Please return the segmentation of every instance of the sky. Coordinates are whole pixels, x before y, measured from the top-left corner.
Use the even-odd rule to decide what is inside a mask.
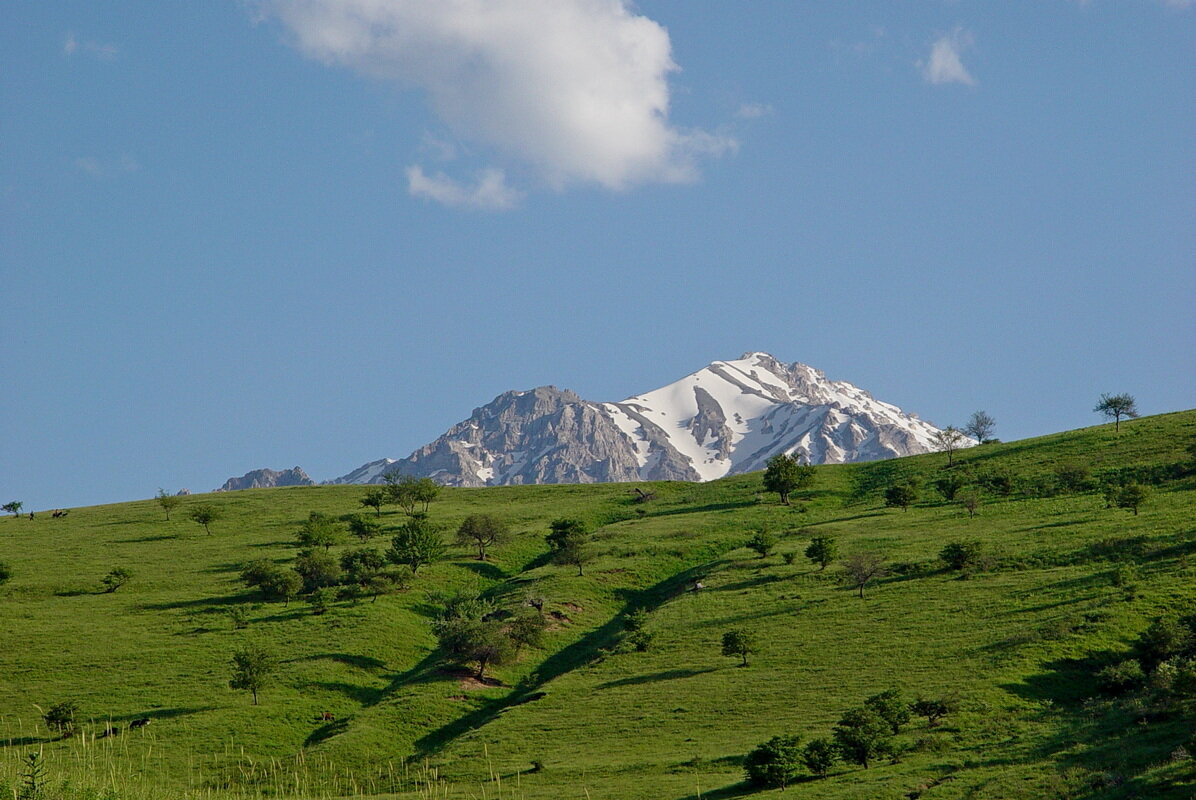
[[[317,480],[333,479],[374,458],[405,456],[504,391],[553,384],[600,402],[635,395],[751,350],[814,366],[939,425],[963,424],[975,409],[989,411],[1004,441],[1092,425],[1100,393],[1132,393],[1143,415],[1196,407],[1196,4],[1189,0],[937,0],[856,2],[639,0],[219,0],[185,3],[6,0],[0,19],[0,496],[34,510],[150,498],[158,489],[208,491],[252,469],[301,467]]]

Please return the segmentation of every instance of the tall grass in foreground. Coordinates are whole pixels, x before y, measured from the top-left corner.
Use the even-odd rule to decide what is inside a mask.
[[[7,738],[0,738],[0,800],[201,800],[256,800],[264,797],[288,800],[328,800],[358,797],[400,797],[420,800],[522,800],[521,774],[506,780],[489,765],[489,779],[477,786],[449,785],[428,762],[389,761],[371,770],[350,770],[323,757],[299,754],[291,758],[254,759],[233,741],[226,742],[220,753],[190,754],[187,758],[187,788],[174,788],[177,765],[165,758],[150,739],[139,754],[130,748],[128,734],[104,736],[91,732],[95,725],[84,726],[61,747],[48,754],[42,746],[56,736],[38,721],[0,717],[0,729],[8,730]]]

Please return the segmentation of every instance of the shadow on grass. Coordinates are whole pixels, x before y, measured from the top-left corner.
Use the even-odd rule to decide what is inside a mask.
[[[339,692],[360,706],[370,706],[376,704],[387,691],[383,688],[374,688],[336,681],[328,681],[326,682],[309,682],[305,684],[306,687],[333,692]]]
[[[141,604],[138,608],[142,610],[166,610],[201,609],[207,613],[215,613],[223,611],[229,606],[257,602],[261,600],[260,593],[243,593],[241,594],[162,603],[153,603]]]
[[[622,686],[635,685],[687,678],[715,671],[712,667],[704,669],[675,669],[646,675],[636,676],[611,681],[598,685],[598,689],[612,688]]]
[[[144,543],[165,541],[172,540],[179,538],[177,534],[158,534],[137,538],[117,540],[112,540],[112,544],[121,543]]]
[[[299,661],[330,660],[368,671],[376,671],[384,669],[386,665],[383,661],[372,657],[362,655],[342,653],[320,653],[292,660]]]
[[[341,734],[347,732],[352,717],[345,717],[327,723],[316,728],[304,741],[304,747],[311,747],[319,744],[333,737]]]
[[[473,572],[485,579],[498,582],[505,580],[510,576],[498,566],[489,562],[474,560],[469,560],[453,561],[454,565],[458,566]]]
[[[712,503],[700,506],[687,506],[670,510],[651,511],[645,516],[652,517],[662,517],[686,514],[734,510],[757,505],[753,498],[748,500],[732,501],[717,503]]]
[[[741,781],[715,790],[686,795],[678,800],[727,800],[734,798],[746,797],[764,791],[760,788],[753,786],[745,781]]]

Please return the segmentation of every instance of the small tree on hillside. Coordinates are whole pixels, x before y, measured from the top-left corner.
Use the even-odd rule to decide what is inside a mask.
[[[509,541],[511,535],[507,525],[490,514],[475,514],[467,517],[460,526],[456,535],[456,542],[460,545],[477,549],[477,560],[485,560],[487,548],[496,546]]]
[[[748,666],[748,656],[757,653],[757,640],[753,632],[745,629],[734,629],[723,634],[721,651],[724,656],[735,657],[740,657],[742,661],[741,666]]]
[[[799,489],[806,488],[812,484],[815,476],[815,467],[800,464],[797,457],[785,454],[777,454],[768,461],[767,466],[763,479],[763,484],[765,491],[778,493],[783,504],[789,505],[789,494]]]
[[[793,735],[789,736],[777,736],[758,746],[744,757],[744,769],[748,781],[755,786],[784,789],[798,777],[803,762],[799,736]]]
[[[892,753],[892,726],[871,708],[859,708],[847,712],[835,727],[833,736],[842,756],[846,760],[860,765],[868,769],[872,760]]]
[[[57,733],[63,738],[69,738],[76,730],[76,719],[78,712],[78,705],[73,699],[53,704],[43,715],[43,720],[47,727]]]
[[[296,536],[299,546],[307,548],[324,547],[327,552],[331,546],[343,543],[343,532],[337,520],[329,515],[314,511],[309,514],[308,519],[303,522]]]
[[[423,517],[412,517],[392,539],[392,545],[386,554],[388,560],[396,564],[405,564],[411,568],[412,575],[415,575],[420,567],[440,559],[444,556],[446,548],[440,531]]]
[[[858,588],[860,598],[863,599],[866,585],[873,580],[886,576],[889,571],[884,559],[880,554],[872,552],[857,552],[848,557],[843,563],[848,577],[852,585]]]
[[[948,467],[953,466],[953,453],[966,442],[966,438],[962,431],[952,425],[945,428],[937,431],[932,436],[932,440],[938,451],[946,453],[948,457]]]
[[[819,566],[821,572],[838,557],[838,550],[836,540],[829,536],[815,536],[804,552],[805,557]]]
[[[1139,506],[1148,498],[1148,491],[1146,487],[1136,483],[1131,483],[1124,486],[1117,492],[1115,500],[1117,507],[1132,510],[1134,516],[1138,515]]]
[[[977,490],[971,489],[963,492],[958,495],[958,500],[960,504],[968,513],[969,518],[974,517],[976,512],[981,504],[981,495]]]
[[[982,544],[978,541],[969,541],[965,542],[958,541],[947,544],[941,551],[939,557],[949,569],[958,571],[976,565],[980,559],[982,551]]]
[[[1102,394],[1098,403],[1094,408],[1094,412],[1102,414],[1106,418],[1115,420],[1115,432],[1119,432],[1119,425],[1121,417],[1132,418],[1137,418],[1139,415],[1134,397],[1129,394]]]
[[[866,699],[864,706],[879,715],[890,727],[893,734],[897,734],[902,726],[909,721],[911,714],[909,705],[897,688],[892,688]]]
[[[204,527],[206,534],[211,535],[210,524],[221,519],[222,513],[213,505],[204,503],[193,506],[189,511],[187,515],[192,521]]]
[[[371,518],[364,514],[352,514],[348,519],[349,531],[362,542],[368,541],[381,534],[382,528],[381,522],[376,518]]]
[[[276,667],[276,661],[272,654],[258,646],[252,645],[233,653],[232,659],[233,672],[229,686],[234,689],[251,691],[253,698],[253,704],[257,706],[259,692],[267,685]]]
[[[409,517],[419,513],[427,513],[430,504],[438,496],[439,486],[429,478],[419,478],[409,475],[401,476],[394,472],[383,475],[386,484],[385,491],[390,501],[398,505]]]
[[[590,543],[590,537],[584,533],[574,532],[560,540],[559,546],[553,553],[553,562],[559,564],[576,566],[578,570],[578,576],[582,576],[584,572],[584,565],[590,563],[594,557],[593,549]]]
[[[341,570],[356,584],[363,587],[369,586],[371,580],[385,568],[387,561],[380,553],[370,547],[364,547],[345,552],[341,555],[340,562]]]
[[[18,516],[24,504],[20,501],[12,501],[0,507],[3,511],[9,512],[15,516]]]
[[[991,441],[996,422],[994,418],[981,409],[973,413],[968,422],[964,427],[963,432],[967,435],[975,439],[982,444]]]
[[[523,607],[507,622],[507,633],[517,653],[524,647],[540,647],[543,642],[543,636],[547,625],[547,621],[544,615],[531,607]]]
[[[381,513],[381,507],[386,503],[387,497],[386,491],[382,489],[377,488],[368,490],[364,496],[359,500],[361,507],[372,508],[376,510],[376,516],[380,517]]]
[[[321,588],[335,586],[340,582],[342,573],[338,560],[326,551],[308,549],[301,551],[295,562],[293,569],[303,580],[303,591],[312,592]]]
[[[581,520],[569,518],[561,518],[551,521],[550,526],[550,531],[546,538],[547,542],[552,550],[559,550],[570,537],[588,535],[588,529],[585,523]]]
[[[168,494],[164,489],[159,488],[156,497],[158,503],[165,513],[166,521],[170,520],[171,511],[178,507],[182,502],[182,498],[175,495]]]
[[[131,572],[121,567],[117,567],[109,571],[101,581],[105,588],[105,593],[112,593],[128,582],[132,576]]]
[[[809,741],[802,752],[802,761],[812,774],[820,778],[825,777],[839,758],[838,749],[830,739],[820,738]]]
[[[885,490],[884,495],[885,505],[888,507],[900,507],[904,511],[918,499],[918,491],[916,485],[911,482],[904,482],[890,486]]]
[[[760,558],[765,558],[770,554],[777,544],[777,537],[766,530],[762,530],[755,533],[746,543],[746,547],[756,552]]]
[[[928,727],[935,727],[941,719],[954,711],[957,705],[953,699],[945,697],[937,698],[920,698],[910,705],[911,712],[927,719]]]

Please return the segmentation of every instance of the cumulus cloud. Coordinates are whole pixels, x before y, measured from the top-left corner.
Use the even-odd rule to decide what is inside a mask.
[[[658,23],[633,11],[628,0],[268,0],[262,0],[265,13],[281,21],[296,47],[307,56],[426,92],[437,115],[460,140],[489,147],[503,159],[517,163],[554,188],[590,183],[616,191],[647,182],[681,182],[696,179],[699,159],[734,148],[729,136],[680,129],[669,123],[669,74],[675,71],[668,32]],[[484,172],[475,186],[466,187],[415,168],[409,175],[412,193],[435,198],[509,197],[501,171]]]
[[[974,86],[977,82],[964,66],[961,59],[962,52],[971,46],[973,41],[971,34],[959,27],[940,37],[932,46],[929,60],[921,65],[925,80],[933,84],[959,83]]]
[[[73,56],[78,53],[83,53],[102,60],[113,60],[119,52],[119,48],[113,44],[80,39],[72,32],[68,32],[65,37],[63,45],[63,53],[68,56]]]
[[[407,171],[409,193],[413,196],[433,200],[448,206],[476,208],[490,210],[505,210],[515,207],[522,198],[522,194],[507,185],[504,171],[494,168],[483,170],[472,185],[465,185],[441,173],[428,176],[419,165],[412,165]]]

